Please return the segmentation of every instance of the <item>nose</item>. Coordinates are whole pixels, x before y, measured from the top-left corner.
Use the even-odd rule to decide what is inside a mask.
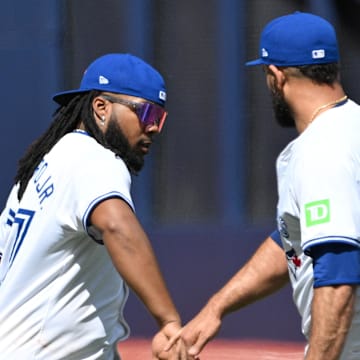
[[[145,132],[148,133],[152,133],[152,134],[156,133],[160,133],[161,129],[160,129],[159,125],[154,122],[153,124],[150,124],[145,127]]]

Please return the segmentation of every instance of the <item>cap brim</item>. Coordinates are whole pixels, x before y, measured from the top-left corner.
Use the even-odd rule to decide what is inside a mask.
[[[52,99],[57,103],[62,106],[67,104],[74,96],[90,91],[91,90],[80,90],[76,89],[78,90],[72,90],[58,93],[54,95]]]
[[[266,64],[262,58],[261,58],[251,61],[245,63],[246,66],[249,66],[262,65]]]

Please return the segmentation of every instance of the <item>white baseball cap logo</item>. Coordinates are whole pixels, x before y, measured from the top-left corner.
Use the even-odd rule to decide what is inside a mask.
[[[264,48],[262,48],[261,51],[261,56],[264,57],[268,57],[269,56],[268,51]]]
[[[313,50],[312,53],[312,58],[315,59],[320,59],[325,58],[325,50],[323,49],[316,49],[318,50]]]
[[[159,99],[164,100],[162,101],[166,101],[166,92],[164,91],[159,91]]]
[[[100,75],[98,81],[99,81],[99,85],[100,84],[106,85],[109,84],[109,80],[105,77],[101,75]]]

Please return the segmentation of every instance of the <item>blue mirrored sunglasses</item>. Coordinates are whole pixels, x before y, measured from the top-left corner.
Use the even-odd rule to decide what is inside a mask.
[[[123,105],[127,107],[135,113],[144,127],[156,125],[158,127],[158,131],[160,132],[164,124],[166,118],[168,114],[163,107],[153,103],[147,102],[135,102],[107,95],[101,95],[101,97],[107,100],[112,103],[117,103]]]

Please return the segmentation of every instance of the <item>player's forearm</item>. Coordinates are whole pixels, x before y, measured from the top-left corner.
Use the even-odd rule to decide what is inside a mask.
[[[314,290],[314,295],[312,305],[312,323],[308,350],[305,360],[335,360],[339,359],[349,329],[352,321],[355,298],[355,286],[345,285],[331,286],[321,287]]]
[[[129,275],[127,281],[130,281],[130,285],[142,301],[157,322],[160,328],[171,322],[181,323],[180,317],[171,298],[157,264],[154,258],[145,264],[143,259],[136,264],[139,266],[139,273]]]
[[[148,310],[156,320],[160,327],[169,322],[176,321],[180,322],[180,318],[172,301],[159,268],[156,258],[146,236],[141,234],[135,234],[134,238],[125,240],[122,235],[118,235],[118,239],[111,241],[111,244],[108,243],[114,264],[117,269],[126,282],[141,300]]]
[[[264,242],[258,249],[252,257],[230,280],[223,288],[210,299],[208,306],[212,307],[214,312],[218,313],[220,318],[229,313],[267,296],[283,287],[288,281],[288,271],[286,259],[283,251],[271,238],[267,238]]]

